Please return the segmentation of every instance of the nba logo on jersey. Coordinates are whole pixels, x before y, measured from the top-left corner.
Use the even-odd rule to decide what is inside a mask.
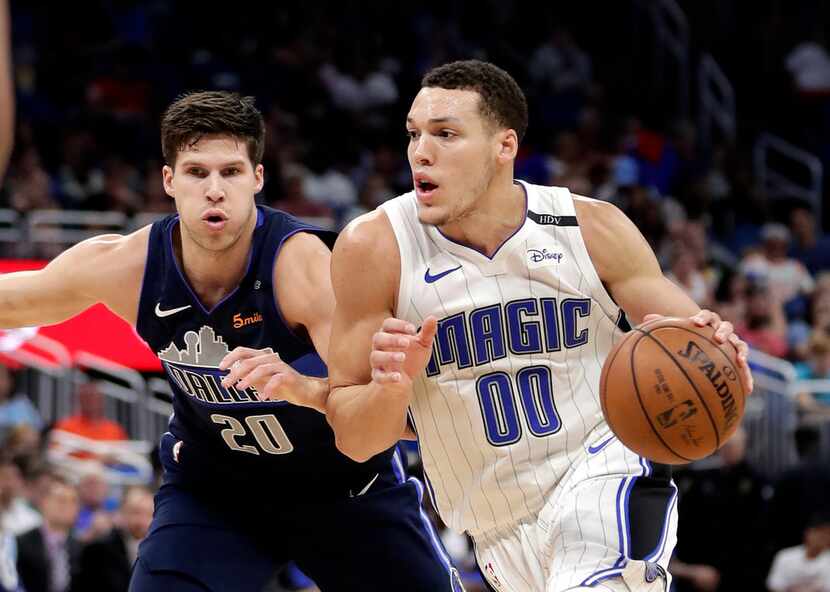
[[[485,567],[489,581],[499,590],[502,590],[502,585],[498,577],[495,573],[492,563],[488,562]]]

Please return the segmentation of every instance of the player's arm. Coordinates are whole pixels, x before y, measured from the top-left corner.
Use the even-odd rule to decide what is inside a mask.
[[[335,246],[332,258],[332,279],[336,300],[336,305],[330,345],[329,366],[331,389],[327,404],[327,418],[335,433],[338,450],[355,460],[364,461],[385,450],[400,440],[406,429],[406,413],[412,394],[411,381],[400,372],[390,372],[388,376],[377,370],[373,373],[370,356],[401,358],[414,336],[382,334],[380,330],[385,322],[397,322],[402,326],[410,324],[388,318],[394,315],[400,270],[398,247],[386,215],[377,211],[357,218],[341,234]],[[386,380],[395,374],[404,381]],[[376,343],[379,338],[391,343]]]
[[[585,198],[575,198],[576,210],[586,247],[599,276],[611,296],[624,311],[632,324],[640,324],[648,314],[682,317],[690,317],[700,312],[700,308],[683,290],[663,275],[659,264],[650,246],[631,220],[615,206],[607,202]]]
[[[274,295],[278,308],[289,327],[295,333],[308,336],[323,361],[327,360],[332,318],[335,306],[330,276],[331,252],[317,235],[300,231],[286,240],[279,252],[273,274]],[[246,388],[253,385],[264,399],[277,399],[312,408],[324,413],[329,389],[328,380],[304,376],[296,372],[273,351],[238,347],[222,360],[220,367],[229,371],[222,384]]]
[[[81,242],[62,253],[41,270],[17,272],[0,275],[0,328],[11,328],[59,323],[79,313],[100,301],[130,323],[135,323],[141,282],[145,265],[149,227],[127,236],[102,235]]]
[[[614,300],[625,312],[629,320],[635,325],[658,316],[690,317],[700,326],[711,325],[716,329],[715,338],[722,342],[729,341],[738,349],[738,360],[743,369],[745,381],[751,391],[752,381],[747,362],[748,346],[734,333],[732,324],[721,320],[717,314],[700,308],[681,288],[664,276],[652,249],[631,220],[613,204],[584,197],[575,197],[574,202],[584,241],[590,257],[599,277]]]
[[[7,0],[0,0],[0,181],[4,176],[7,163],[11,152],[14,134],[14,97],[11,67],[11,33],[9,8]]]

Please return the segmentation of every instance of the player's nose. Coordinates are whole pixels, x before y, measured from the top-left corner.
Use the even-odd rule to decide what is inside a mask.
[[[217,201],[223,199],[225,195],[222,178],[219,174],[211,174],[208,179],[208,182],[206,190],[206,197],[212,201]]]
[[[415,144],[412,155],[414,163],[421,165],[428,165],[433,164],[434,156],[430,142],[428,138],[425,134],[422,134]]]

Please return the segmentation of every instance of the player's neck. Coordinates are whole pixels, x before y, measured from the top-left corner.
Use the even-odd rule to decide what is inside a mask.
[[[193,241],[180,236],[180,240],[173,242],[178,246],[176,255],[191,287],[205,308],[210,309],[236,288],[246,273],[249,254],[253,240],[253,231],[256,221],[255,215],[251,221],[251,228],[245,230],[236,243],[229,248],[221,251],[211,251],[201,247]]]
[[[441,232],[456,241],[469,246],[491,258],[505,241],[511,237],[524,223],[526,212],[526,196],[522,186],[513,182],[512,176],[505,181],[493,182],[487,192],[479,198],[474,208],[458,220],[440,227]]]

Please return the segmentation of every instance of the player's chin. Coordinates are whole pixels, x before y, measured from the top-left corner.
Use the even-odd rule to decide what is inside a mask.
[[[444,225],[448,222],[449,218],[448,212],[442,206],[418,204],[418,219],[423,224],[438,226]]]

